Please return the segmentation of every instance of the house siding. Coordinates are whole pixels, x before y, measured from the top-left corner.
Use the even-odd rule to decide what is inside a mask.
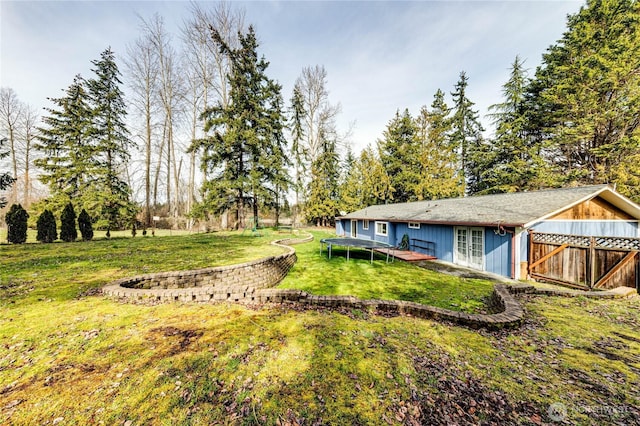
[[[512,273],[512,250],[511,248],[512,242],[511,233],[506,233],[503,235],[497,234],[495,228],[485,228],[485,270],[502,276],[511,277]]]
[[[369,220],[369,230],[363,229],[363,220],[357,220],[357,238],[372,240],[388,243],[397,247],[401,242],[402,238],[406,233],[412,239],[418,239],[432,242],[436,245],[434,255],[439,259],[450,262],[454,262],[454,226],[448,225],[421,224],[419,229],[410,229],[407,222],[388,222],[388,236],[375,235],[375,220]],[[528,261],[528,235],[526,231],[520,234],[520,249],[517,258],[513,259],[512,234],[508,233],[501,235],[495,232],[496,228],[484,227],[484,270],[506,277],[512,277],[512,264],[515,260],[515,267],[520,268],[520,262]],[[530,228],[540,232],[597,236],[619,236],[624,237],[639,236],[640,229],[637,221],[606,221],[549,220],[536,223]],[[336,221],[336,234],[346,236],[351,236],[351,220],[347,219]],[[426,253],[425,249],[415,248],[414,251]]]
[[[388,222],[388,237],[375,235],[375,221],[370,221],[369,230],[362,230],[363,220],[358,220],[358,238],[366,239],[384,242],[397,246],[401,243],[402,238],[406,233],[410,239],[418,239],[433,242],[435,246],[435,258],[450,262],[454,262],[454,227],[450,225],[421,224],[419,229],[411,229],[406,222]],[[485,234],[484,244],[485,270],[507,277],[511,276],[511,263],[512,259],[511,242],[511,234],[497,235],[492,228],[484,228]],[[337,221],[336,228],[338,235],[350,236],[351,220]],[[428,253],[423,248],[413,248],[415,252]]]
[[[423,224],[420,225],[420,229],[410,229],[407,223],[396,223],[396,236],[397,240],[396,245],[399,245],[405,233],[412,239],[418,239],[433,242],[435,246],[435,256],[440,259],[451,262],[453,261],[453,228],[450,226]],[[414,251],[422,253],[427,253],[425,249],[415,248]]]

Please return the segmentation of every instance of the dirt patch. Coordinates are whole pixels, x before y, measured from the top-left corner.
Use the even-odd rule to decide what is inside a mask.
[[[172,338],[177,337],[178,339],[176,343],[172,347],[169,354],[173,355],[186,350],[192,343],[203,335],[203,332],[198,330],[182,329],[170,326],[160,327],[149,330],[154,335],[159,335],[165,338]]]
[[[0,280],[0,300],[8,300],[17,297],[23,296],[35,290],[35,288],[32,281],[26,281],[18,279],[10,278],[4,281]]]
[[[76,296],[76,299],[80,299],[86,297],[97,296],[101,296],[103,293],[101,286],[96,288],[90,288],[83,291]]]

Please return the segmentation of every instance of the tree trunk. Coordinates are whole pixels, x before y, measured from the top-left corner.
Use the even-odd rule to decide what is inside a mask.
[[[160,151],[158,156],[158,160],[156,170],[154,181],[154,188],[153,193],[154,202],[153,204],[156,209],[158,205],[157,199],[158,195],[159,183],[159,179],[160,175],[163,156],[164,146],[164,142],[166,135],[166,124],[163,131],[162,141],[163,141],[160,145]]]
[[[167,147],[166,164],[166,170],[167,174],[166,179],[166,205],[168,214],[171,214],[172,209],[171,192],[171,173],[172,149],[171,145],[172,143],[172,128],[171,117],[167,116],[165,120],[167,131],[167,136],[166,143]]]
[[[259,225],[258,210],[258,201],[257,196],[254,195],[253,198],[253,205],[254,225],[254,229],[256,229],[257,230]]]

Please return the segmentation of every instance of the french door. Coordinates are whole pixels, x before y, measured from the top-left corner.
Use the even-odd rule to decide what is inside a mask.
[[[454,263],[464,266],[470,267],[475,269],[484,270],[484,228],[466,227],[454,227]]]

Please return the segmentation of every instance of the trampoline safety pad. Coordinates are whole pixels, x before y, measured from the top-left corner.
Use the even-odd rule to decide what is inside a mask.
[[[390,249],[395,248],[391,245],[383,242],[346,237],[344,238],[326,238],[320,240],[320,252],[322,255],[323,247],[326,244],[328,253],[328,258],[331,259],[332,250],[332,246],[339,246],[347,248],[347,262],[349,259],[349,252],[351,247],[371,250],[371,264],[373,260],[374,249],[383,249],[385,248]],[[387,256],[386,261],[389,262],[389,254],[391,250],[387,250]]]

